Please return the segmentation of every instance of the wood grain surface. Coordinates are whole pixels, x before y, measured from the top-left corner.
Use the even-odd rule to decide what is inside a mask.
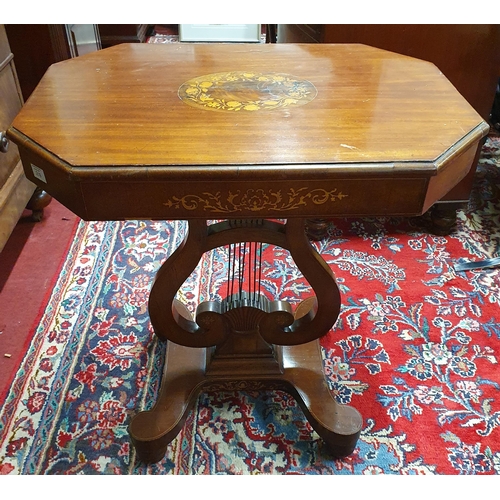
[[[118,46],[52,65],[12,126],[46,149],[74,166],[224,165],[327,164],[432,161],[459,141],[483,121],[433,64],[408,57],[358,44],[123,44]],[[311,82],[317,88],[317,97],[301,107],[249,112],[215,112],[186,105],[178,96],[178,87],[192,78],[224,71],[282,73]]]

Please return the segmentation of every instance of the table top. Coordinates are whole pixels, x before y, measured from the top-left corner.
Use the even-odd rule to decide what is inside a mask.
[[[14,123],[13,127],[72,166],[219,165],[249,165],[326,164],[433,161],[480,125],[482,119],[433,64],[393,53],[358,44],[179,44],[124,44],[56,64],[50,68]]]
[[[479,142],[490,128],[432,63],[357,44],[123,44],[52,65],[7,132],[19,148],[27,177],[86,220],[269,217],[301,217],[420,214],[452,189],[470,170]]]

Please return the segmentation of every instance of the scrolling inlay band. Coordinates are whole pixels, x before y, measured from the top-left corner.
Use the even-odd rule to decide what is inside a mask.
[[[229,191],[225,197],[221,192],[211,193],[206,192],[201,195],[190,194],[180,197],[174,196],[163,204],[170,208],[190,210],[202,209],[214,213],[232,213],[242,211],[258,212],[263,210],[280,211],[288,211],[297,209],[311,202],[316,205],[321,205],[327,202],[339,201],[348,196],[334,189],[329,191],[322,189],[309,190],[305,187],[296,190],[291,188],[284,198],[280,190],[276,191],[260,189],[249,189],[244,192],[239,190],[233,193]]]
[[[235,71],[206,75],[194,78],[184,83],[179,87],[178,94],[181,100],[187,104],[195,107],[228,112],[270,110],[286,107],[294,107],[306,104],[316,98],[317,90],[310,81],[298,79],[292,75],[275,73],[239,72]]]

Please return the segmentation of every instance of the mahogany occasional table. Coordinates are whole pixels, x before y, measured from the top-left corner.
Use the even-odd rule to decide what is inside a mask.
[[[162,458],[170,441],[178,434],[200,390],[275,388],[292,393],[309,421],[336,457],[352,453],[362,428],[362,418],[356,409],[335,403],[325,382],[318,339],[332,329],[341,308],[340,294],[330,268],[311,246],[305,232],[306,221],[336,216],[421,215],[468,173],[479,142],[490,129],[433,64],[362,45],[236,44],[125,44],[52,65],[7,133],[19,148],[27,177],[85,220],[184,219],[189,223],[185,240],[160,269],[150,294],[149,311],[155,335],[169,343],[160,396],[152,410],[137,413],[130,422],[129,433],[141,460],[152,463]],[[315,293],[294,309],[278,298],[264,296],[260,291],[259,261],[262,242],[287,249]],[[194,316],[174,296],[206,252],[217,247],[228,247],[228,294],[219,302],[200,303]]]

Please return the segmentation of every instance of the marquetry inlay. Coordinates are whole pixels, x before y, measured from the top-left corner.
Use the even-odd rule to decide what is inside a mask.
[[[230,213],[242,211],[258,212],[263,210],[280,211],[289,211],[298,209],[311,203],[315,205],[321,205],[325,203],[339,201],[348,196],[334,189],[329,191],[322,189],[316,189],[310,190],[306,187],[298,189],[291,188],[285,195],[279,190],[249,189],[245,191],[228,192],[225,196],[221,192],[211,193],[207,192],[200,195],[190,194],[180,197],[174,196],[163,204],[170,208],[190,210],[201,209],[205,211],[216,213]]]
[[[254,111],[271,110],[286,107],[294,107],[306,104],[316,97],[317,91],[314,85],[309,81],[300,79],[288,74],[235,71],[211,74],[194,78],[182,84],[177,93],[183,102],[192,106],[217,111],[233,112],[238,111]]]

